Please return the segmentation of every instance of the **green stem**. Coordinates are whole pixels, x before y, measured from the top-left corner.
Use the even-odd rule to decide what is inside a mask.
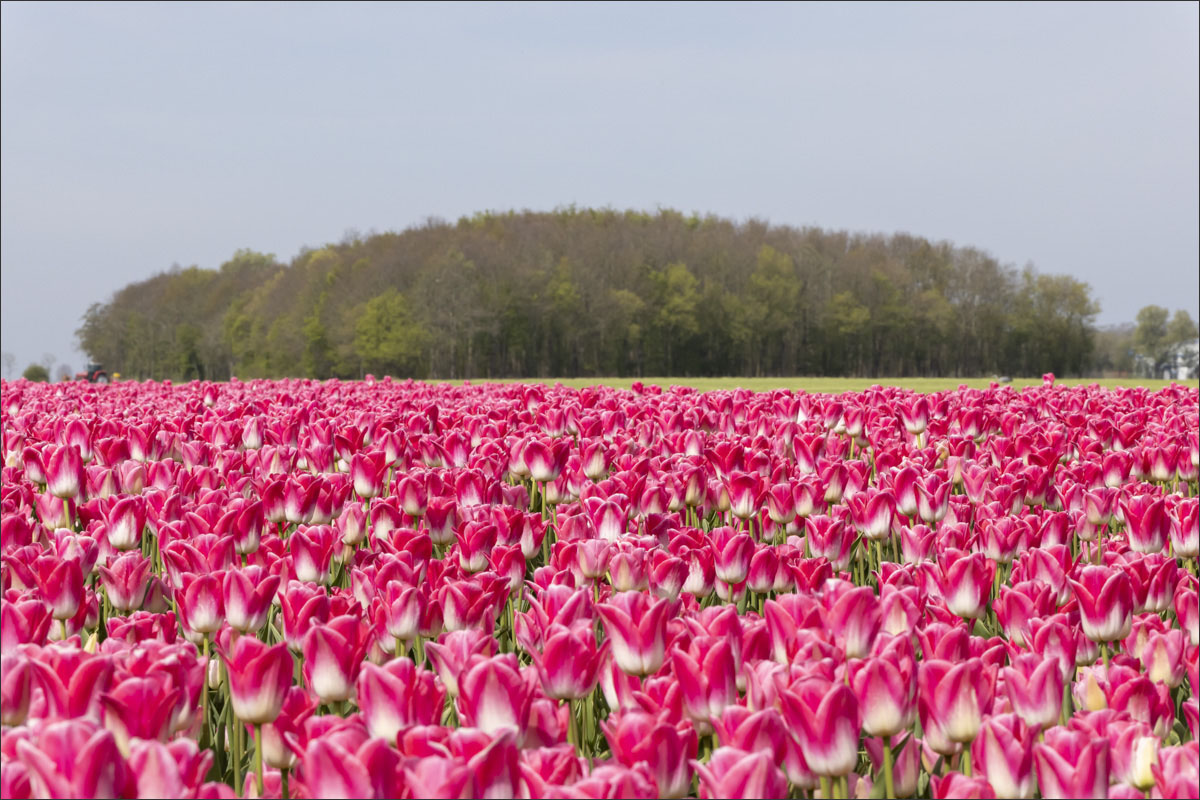
[[[281,796],[282,800],[290,800],[289,787],[289,771],[286,767],[281,770]]]
[[[965,744],[962,752],[961,769],[964,776],[968,777],[972,777],[972,769],[970,749],[969,744]]]
[[[262,731],[261,724],[256,724],[254,727],[255,750],[254,755],[254,766],[256,777],[257,795],[261,798],[264,793],[264,779],[262,763]]]
[[[885,795],[885,796],[891,798],[896,796],[894,786],[894,765],[892,751],[889,739],[885,737],[883,741]]]

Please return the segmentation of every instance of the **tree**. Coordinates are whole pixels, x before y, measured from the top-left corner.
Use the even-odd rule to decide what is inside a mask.
[[[38,382],[48,382],[50,379],[50,374],[48,369],[44,365],[35,363],[29,365],[24,371],[23,376],[26,380]]]
[[[14,354],[5,350],[2,357],[5,377],[11,379],[15,364],[16,358]]]
[[[429,338],[424,327],[415,320],[405,297],[394,289],[389,289],[363,305],[355,327],[355,350],[361,362],[364,372],[412,375],[420,372],[421,357]]]
[[[1186,310],[1181,309],[1176,311],[1167,327],[1166,334],[1166,341],[1174,359],[1176,368],[1182,368],[1185,374],[1190,376],[1196,373],[1198,365],[1198,356],[1196,348],[1188,346],[1196,341],[1199,332],[1197,324]]]
[[[1141,308],[1137,315],[1137,326],[1134,336],[1135,347],[1147,364],[1152,375],[1159,376],[1167,362],[1171,348],[1168,339],[1168,321],[1169,311],[1161,306],[1151,305]]]

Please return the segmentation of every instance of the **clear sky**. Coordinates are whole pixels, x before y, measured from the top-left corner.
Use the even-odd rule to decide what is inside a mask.
[[[3,350],[15,354],[16,373],[46,352],[79,369],[74,333],[88,305],[176,263],[214,268],[244,246],[289,260],[302,248],[340,240],[348,230],[399,230],[434,216],[450,219],[483,210],[548,209],[569,204],[653,210],[659,206],[781,223],[873,232],[906,232],[984,249],[1002,261],[1088,280],[1102,305],[1101,324],[1132,320],[1140,306],[1155,303],[1200,314],[1200,14],[1197,3],[1155,4],[506,4],[67,4],[4,2],[0,27],[0,250]]]

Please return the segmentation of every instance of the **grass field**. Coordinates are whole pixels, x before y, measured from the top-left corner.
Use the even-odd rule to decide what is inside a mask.
[[[812,393],[837,393],[862,391],[876,385],[885,386],[895,385],[925,393],[954,389],[962,385],[974,388],[987,388],[993,380],[988,378],[965,379],[951,378],[825,378],[818,377],[723,378],[646,377],[642,378],[591,378],[507,380],[501,382],[558,383],[574,388],[598,385],[627,389],[638,379],[646,386],[657,385],[665,388],[674,385],[693,387],[701,391],[726,390],[742,387],[754,391],[768,391],[781,388]],[[1057,382],[1069,386],[1097,384],[1105,387],[1142,386],[1156,390],[1171,385],[1171,381],[1128,378],[1124,379],[1063,379]],[[1017,389],[1041,385],[1042,380],[1035,379],[1014,379],[1010,384]],[[1200,380],[1186,380],[1175,382],[1193,388],[1200,387]],[[477,380],[472,383],[484,383],[488,381]]]

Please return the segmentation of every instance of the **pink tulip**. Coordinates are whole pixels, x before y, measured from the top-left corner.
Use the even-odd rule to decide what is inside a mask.
[[[1157,553],[1162,551],[1166,543],[1171,527],[1171,522],[1164,500],[1151,497],[1138,497],[1122,504],[1128,533],[1129,545],[1135,552],[1148,553]]]
[[[45,461],[45,472],[47,493],[61,499],[75,499],[79,497],[86,483],[83,458],[78,447],[73,445],[65,445],[52,449]]]
[[[512,730],[520,739],[528,724],[532,699],[531,688],[525,676],[521,674],[516,658],[510,654],[485,658],[468,667],[459,679],[458,703],[464,718],[467,722],[489,735],[495,735],[504,730]]]
[[[722,637],[700,636],[691,638],[687,649],[675,648],[671,650],[671,662],[682,693],[684,709],[699,732],[709,731],[714,720],[719,718],[724,709],[737,701],[736,665],[733,651],[728,640]]]
[[[713,530],[710,534],[714,555],[714,566],[716,577],[730,584],[736,584],[745,581],[748,574],[751,560],[754,554],[754,542],[748,533],[740,533],[730,527],[721,527]]]
[[[991,785],[998,798],[1032,798],[1034,790],[1032,756],[1036,734],[1015,715],[1002,714],[990,717],[984,721],[971,747],[973,768]]]
[[[665,659],[665,640],[667,620],[671,611],[669,602],[640,592],[624,592],[616,595],[596,608],[604,623],[607,634],[612,643],[613,658],[621,669],[630,675],[645,676],[657,672]]]
[[[1011,667],[1005,667],[1002,671],[1005,690],[1016,714],[1031,728],[1049,728],[1058,720],[1062,704],[1063,690],[1063,678],[1058,663],[1053,660],[1045,660],[1042,656],[1031,653],[1014,657]]]
[[[916,716],[917,684],[917,665],[913,658],[906,654],[891,654],[850,663],[850,685],[857,697],[862,720],[863,734],[875,737],[890,737],[911,726]]]
[[[113,608],[122,612],[129,612],[141,608],[147,591],[152,563],[138,552],[128,552],[105,565],[97,568],[102,579],[106,593]]]
[[[968,619],[978,619],[986,610],[996,566],[981,553],[967,554],[957,550],[948,549],[939,556],[939,583],[941,592],[947,608],[956,615]]]
[[[182,623],[186,632],[203,636],[215,633],[220,627],[224,620],[222,577],[220,573],[203,574],[185,573],[182,577],[181,590],[175,594]]]
[[[326,525],[315,526],[298,528],[289,538],[289,547],[292,553],[295,578],[300,581],[319,584],[324,584],[330,582],[332,562],[336,549],[340,542],[340,538],[332,528]]]
[[[293,662],[285,644],[269,646],[250,636],[239,636],[223,653],[228,673],[230,694],[234,715],[245,724],[258,725],[274,722],[279,716],[292,681]]]
[[[368,663],[363,665],[356,684],[356,698],[371,736],[393,741],[400,730],[413,725],[431,725],[440,723],[446,690],[436,682],[434,673],[417,667],[409,658],[394,659],[381,667]]]
[[[36,740],[17,740],[14,747],[17,758],[27,771],[34,796],[106,798],[127,797],[136,788],[112,732],[100,729],[92,721],[68,720],[48,724],[38,732]]]
[[[309,741],[301,761],[300,776],[307,795],[312,798],[372,798],[376,796],[371,780],[371,773],[357,755],[336,742],[317,738]]]
[[[113,504],[107,515],[107,537],[110,545],[115,549],[121,551],[138,547],[147,519],[145,500],[141,496],[123,497]]]
[[[1058,727],[1045,730],[1043,742],[1035,744],[1033,749],[1038,785],[1043,798],[1106,797],[1109,782],[1108,773],[1109,745],[1107,739],[1095,739],[1085,734]]]
[[[700,778],[701,785],[700,798],[776,798],[785,796],[788,791],[787,778],[768,754],[763,752],[749,752],[731,747],[722,746],[716,749],[706,765],[696,761],[691,762]]]
[[[995,667],[986,667],[979,658],[972,658],[957,664],[935,659],[927,659],[921,663],[918,673],[919,692],[918,711],[927,744],[936,751],[948,755],[960,744],[968,744],[977,736],[985,714],[990,710],[996,674]]]
[[[355,615],[345,615],[332,618],[325,624],[314,624],[305,637],[303,644],[303,664],[302,669],[306,685],[312,694],[327,703],[345,701],[352,698],[356,679],[367,643],[361,621]]]
[[[935,775],[931,776],[931,782],[932,796],[938,800],[945,800],[949,798],[956,798],[960,800],[989,800],[997,797],[996,793],[986,779],[981,777],[967,777],[958,772],[950,772],[942,776]]]
[[[244,633],[259,631],[266,623],[271,605],[277,593],[280,582],[280,576],[266,575],[263,568],[251,565],[240,569],[230,569],[225,572],[222,585],[222,596],[227,621],[235,629]]]
[[[84,578],[78,561],[44,558],[38,560],[38,591],[49,607],[54,619],[63,620],[73,618],[79,609],[84,597]]]
[[[826,615],[827,624],[848,658],[864,658],[869,652],[881,625],[880,606],[871,588],[865,586],[851,588],[839,593]]]
[[[834,684],[822,678],[809,678],[800,681],[780,693],[784,715],[810,769],[819,776],[832,777],[844,776],[853,772],[857,764],[860,723],[858,702],[850,688],[842,684]]]
[[[647,764],[654,778],[660,798],[682,798],[690,792],[692,772],[690,766],[698,752],[698,736],[688,721],[675,726],[646,713],[635,711],[611,716],[600,724],[610,746],[615,760],[630,768],[642,763]]]
[[[1078,601],[1083,631],[1090,640],[1098,642],[1109,642],[1124,638],[1130,632],[1133,606],[1132,586],[1128,575],[1124,572],[1101,566],[1087,566],[1081,571],[1079,580],[1070,582]]]
[[[553,623],[544,635],[542,651],[533,650],[529,652],[547,697],[558,700],[567,699],[581,699],[588,696],[594,689],[599,678],[599,669],[607,646],[597,649],[595,637],[591,624],[580,622],[570,628]]]
[[[451,696],[455,697],[459,695],[459,678],[476,659],[489,657],[495,648],[495,639],[480,630],[464,630],[445,633],[438,642],[431,642],[426,645],[426,650],[442,682]]]

